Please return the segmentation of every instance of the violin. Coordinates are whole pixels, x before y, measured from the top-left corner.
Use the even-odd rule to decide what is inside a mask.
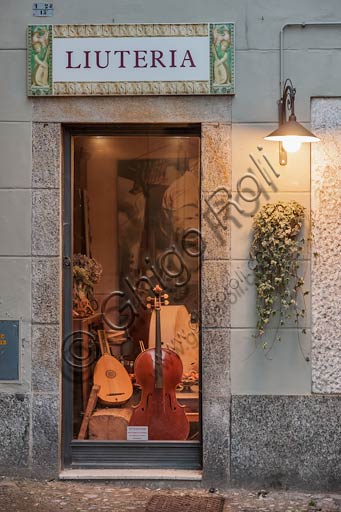
[[[185,407],[179,404],[176,397],[176,386],[182,381],[183,366],[180,358],[174,350],[167,348],[162,348],[161,337],[160,311],[162,306],[169,304],[167,294],[162,294],[162,288],[158,285],[153,289],[154,297],[147,297],[147,307],[155,310],[156,319],[155,326],[155,347],[142,351],[135,361],[134,370],[136,381],[141,387],[142,391],[140,403],[134,407],[129,426],[148,426],[148,440],[186,440],[189,433],[189,423],[185,413]]]

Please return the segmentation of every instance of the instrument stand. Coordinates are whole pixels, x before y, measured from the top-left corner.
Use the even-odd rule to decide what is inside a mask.
[[[84,440],[85,438],[89,423],[90,418],[96,406],[98,397],[98,393],[101,387],[97,385],[93,385],[90,394],[81,426],[78,436],[78,440]]]

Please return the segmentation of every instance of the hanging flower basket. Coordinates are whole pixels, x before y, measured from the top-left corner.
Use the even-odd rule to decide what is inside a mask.
[[[258,318],[256,338],[263,338],[263,348],[268,348],[265,335],[271,319],[279,314],[279,327],[284,325],[286,320],[290,318],[294,320],[295,325],[298,326],[299,318],[305,316],[305,308],[300,306],[298,299],[299,294],[308,295],[308,291],[303,292],[304,278],[298,275],[299,259],[302,254],[305,241],[301,234],[304,217],[304,207],[297,202],[293,200],[288,202],[281,201],[265,204],[254,217],[253,228],[253,237],[250,254],[254,264],[255,283],[257,294],[257,314]],[[280,341],[280,337],[276,338]]]

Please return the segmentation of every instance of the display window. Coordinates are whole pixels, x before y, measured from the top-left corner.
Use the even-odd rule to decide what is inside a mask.
[[[72,382],[72,398],[69,410],[72,415],[72,440],[82,441],[143,442],[189,442],[201,444],[200,424],[200,135],[183,127],[175,128],[160,127],[156,130],[119,133],[77,133],[71,137],[70,151],[71,159],[71,211],[72,285],[69,290],[72,321],[73,342],[68,351],[69,376]]]

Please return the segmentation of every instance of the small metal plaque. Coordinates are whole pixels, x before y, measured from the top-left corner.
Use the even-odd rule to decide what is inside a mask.
[[[0,320],[0,381],[19,381],[19,320]]]
[[[148,426],[128,426],[127,429],[127,440],[130,441],[148,441]]]
[[[53,16],[54,12],[53,3],[33,3],[32,11],[32,15],[35,16],[42,17]]]

